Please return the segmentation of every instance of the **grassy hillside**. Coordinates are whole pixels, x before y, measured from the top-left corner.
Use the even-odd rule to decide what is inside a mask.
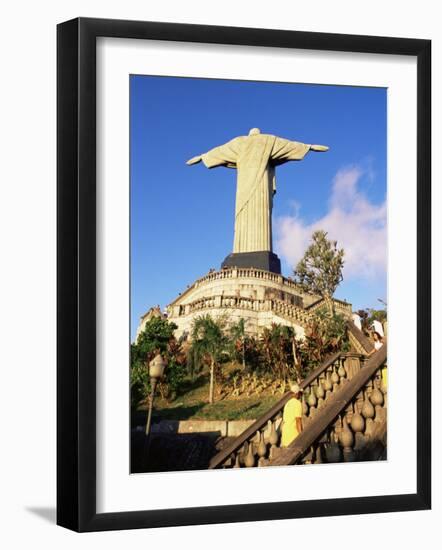
[[[155,399],[153,415],[153,419],[186,420],[192,419],[209,420],[247,420],[256,419],[264,413],[282,397],[281,389],[269,388],[256,392],[251,388],[246,390],[237,397],[229,394],[225,387],[218,386],[218,390],[215,394],[215,401],[212,405],[208,403],[209,387],[209,380],[207,375],[201,375],[193,381],[187,379],[181,391],[174,401],[164,398],[158,393]],[[135,414],[134,422],[141,425],[145,420],[147,404],[143,404]]]

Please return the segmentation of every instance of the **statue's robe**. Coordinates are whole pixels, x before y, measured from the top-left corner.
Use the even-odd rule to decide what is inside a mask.
[[[235,216],[234,244],[233,253],[261,251],[272,251],[272,225],[271,221],[273,202],[273,196],[276,191],[275,166],[290,161],[302,160],[310,149],[310,145],[281,138],[276,136],[264,134],[237,137],[225,144],[211,150],[201,156],[204,165],[208,168],[223,166],[237,169],[237,182]]]

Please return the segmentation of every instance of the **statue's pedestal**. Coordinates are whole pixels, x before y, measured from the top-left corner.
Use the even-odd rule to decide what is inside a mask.
[[[277,274],[281,274],[281,262],[277,255],[269,251],[253,251],[255,252],[232,253],[227,256],[222,263],[221,268],[228,268],[236,267],[240,268],[254,268],[268,271]]]
[[[225,267],[218,271],[212,270],[206,275],[198,279],[167,306],[167,318],[178,326],[174,334],[178,338],[191,335],[194,320],[203,315],[210,315],[213,319],[222,318],[229,323],[236,323],[242,319],[246,322],[246,332],[258,338],[265,327],[269,328],[275,323],[293,327],[298,338],[302,338],[305,333],[305,328],[310,325],[314,311],[321,307],[327,307],[322,297],[307,294],[291,279],[273,271],[258,269],[254,267]],[[336,309],[347,317],[351,317],[352,311],[351,305],[334,299]],[[143,330],[146,323],[153,314],[162,314],[155,308],[142,317],[138,332]]]
[[[225,267],[219,271],[212,271],[192,284],[168,306],[168,319],[177,325],[176,337],[190,335],[194,319],[202,315],[209,315],[215,318],[226,318],[229,323],[235,323],[242,319],[246,320],[246,332],[257,337],[264,328],[276,323],[292,326],[300,338],[304,335],[304,329],[309,319],[309,313],[305,308],[317,298],[304,294],[295,282],[277,273],[252,267],[239,267],[235,261],[236,267]]]

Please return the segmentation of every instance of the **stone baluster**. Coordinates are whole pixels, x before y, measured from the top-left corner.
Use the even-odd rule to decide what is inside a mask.
[[[368,391],[367,388],[364,392],[365,397],[364,400],[361,411],[362,416],[366,419],[366,425],[365,434],[367,437],[371,437],[373,426],[373,419],[375,415],[375,410],[368,396]]]
[[[325,392],[320,379],[319,377],[317,380],[316,393],[316,395],[318,399],[318,403],[317,405],[318,411],[323,405],[325,393]]]
[[[315,393],[314,388],[311,384],[309,387],[309,395],[307,399],[307,403],[309,407],[309,416],[312,418],[315,412],[315,408],[317,403],[317,399]]]
[[[342,384],[347,375],[347,374],[343,365],[343,363],[341,359],[339,359],[339,367],[337,372],[339,376],[340,379],[339,384]]]
[[[336,364],[337,363],[334,363],[332,368],[332,372],[331,379],[333,386],[333,392],[335,392],[338,388],[338,386],[340,382],[340,377],[337,371]]]
[[[246,457],[245,455],[244,464],[247,467],[254,467],[255,465],[255,459],[253,445],[253,441],[250,441],[248,445],[248,451]]]
[[[277,448],[279,440],[279,435],[276,429],[276,420],[272,420],[274,421],[271,421],[271,429],[269,437],[270,451],[270,456],[271,458],[274,454],[276,448]]]
[[[323,387],[325,391],[325,399],[327,400],[331,394],[333,387],[333,385],[331,379],[330,369],[328,368],[326,371],[326,375],[325,379],[323,383]]]
[[[246,440],[243,445],[241,449],[238,454],[239,454],[240,463],[244,465],[245,465],[245,459],[247,455],[248,451],[248,443]]]
[[[341,445],[343,449],[343,458],[344,462],[350,462],[354,460],[354,453],[353,449],[354,441],[354,436],[351,430],[348,425],[346,416],[344,416],[343,419],[342,429],[339,437]]]
[[[257,449],[257,453],[259,458],[265,458],[267,454],[267,445],[265,441],[264,435],[264,431],[259,431],[259,444]]]
[[[361,413],[361,402],[356,399],[353,403],[354,411],[351,421],[350,425],[355,435],[355,443],[354,448],[357,452],[364,444],[364,440],[365,420]]]
[[[369,398],[371,402],[375,409],[375,414],[374,421],[379,422],[384,419],[384,410],[382,406],[384,403],[384,397],[378,386],[378,381],[375,379],[373,382],[373,389],[371,393]]]

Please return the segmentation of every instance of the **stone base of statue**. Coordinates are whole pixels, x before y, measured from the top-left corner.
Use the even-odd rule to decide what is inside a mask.
[[[223,318],[229,323],[235,323],[242,319],[246,320],[246,333],[259,337],[265,327],[270,328],[273,322],[293,327],[298,337],[304,337],[304,330],[310,323],[315,312],[320,308],[326,308],[327,304],[321,297],[307,294],[291,279],[271,271],[249,267],[226,267],[218,271],[213,270],[190,285],[167,307],[167,318],[178,326],[174,336],[187,338],[191,335],[193,322],[198,316],[209,315],[214,318]],[[353,312],[350,304],[334,299],[335,310],[349,318]],[[162,315],[158,308],[152,308],[142,318],[137,332],[144,330],[145,323],[154,315]]]
[[[242,268],[254,268],[268,271],[273,273],[280,274],[281,272],[281,264],[280,260],[276,254],[270,251],[255,251],[253,252],[231,253],[223,260],[221,267],[224,268],[231,268],[235,267]]]

